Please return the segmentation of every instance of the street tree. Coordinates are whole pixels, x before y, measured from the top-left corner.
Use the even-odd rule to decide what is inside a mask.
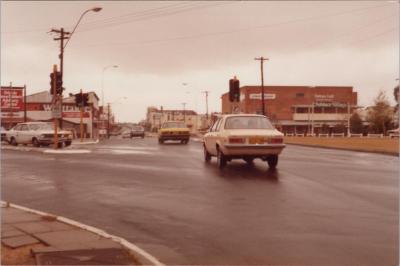
[[[363,125],[362,120],[358,112],[354,112],[350,118],[350,131],[351,133],[358,134],[363,133]]]
[[[386,131],[392,127],[392,123],[393,111],[392,107],[390,105],[386,95],[384,91],[380,91],[378,95],[374,101],[374,105],[368,111],[367,116],[367,120],[369,123],[370,132],[381,134],[386,134]]]

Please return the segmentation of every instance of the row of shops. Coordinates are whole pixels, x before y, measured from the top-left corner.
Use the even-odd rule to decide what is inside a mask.
[[[29,95],[26,95],[26,87],[1,86],[1,126],[6,129],[10,129],[18,123],[25,122],[41,121],[46,122],[50,122],[54,120],[54,113],[52,101],[53,98],[49,91],[44,91]],[[75,137],[80,137],[80,124],[82,115],[83,133],[85,138],[91,138],[96,139],[106,135],[109,123],[114,125],[114,117],[111,112],[110,108],[104,108],[99,105],[99,99],[95,92],[88,92],[89,98],[89,106],[83,107],[82,114],[80,108],[75,105],[75,97],[71,94],[67,97],[63,98],[61,111],[62,117],[59,121],[60,128],[70,130],[74,133]]]

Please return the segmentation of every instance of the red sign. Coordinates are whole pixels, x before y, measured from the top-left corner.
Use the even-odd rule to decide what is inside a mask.
[[[24,88],[18,87],[1,87],[0,95],[1,103],[1,111],[3,112],[12,111],[23,111],[24,106],[23,103],[23,92]]]
[[[65,118],[80,118],[80,112],[64,112],[63,111],[62,116]],[[83,112],[83,118],[90,118],[90,113],[88,112]]]

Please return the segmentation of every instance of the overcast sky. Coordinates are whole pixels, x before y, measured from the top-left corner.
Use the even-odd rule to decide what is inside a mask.
[[[386,91],[389,99],[393,103],[392,91],[398,82],[399,74],[399,3],[392,1],[295,1],[291,2],[257,1],[207,2],[185,1],[142,2],[138,1],[125,2],[91,1],[51,2],[1,1],[1,86],[8,85],[11,81],[15,86],[26,85],[29,94],[49,89],[49,75],[53,64],[58,64],[59,42],[52,40],[55,36],[48,33],[50,29],[63,27],[70,32],[84,11],[96,6],[103,8],[99,13],[90,12],[85,15],[65,50],[64,69],[64,85],[67,93],[76,93],[80,89],[96,92],[101,99],[103,77],[105,102],[111,103],[119,121],[138,121],[144,118],[148,106],[162,106],[166,109],[181,109],[183,101],[187,103],[186,108],[205,113],[205,97],[202,91],[209,90],[209,101],[210,111],[221,111],[220,96],[228,90],[228,80],[236,75],[243,85],[260,85],[260,63],[253,58],[261,56],[270,58],[265,64],[265,85],[304,85],[308,86],[325,85],[352,86],[358,93],[360,106],[370,105],[380,90]],[[104,67],[117,64],[119,68],[107,68],[102,76]]]

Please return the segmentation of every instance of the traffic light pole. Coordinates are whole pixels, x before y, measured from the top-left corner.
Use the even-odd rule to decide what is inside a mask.
[[[80,142],[83,142],[83,101],[82,88],[80,91],[82,102],[81,101],[80,112]]]
[[[57,41],[60,40],[60,52],[59,56],[60,62],[60,66],[61,80],[63,80],[63,71],[64,45],[64,40],[70,38],[65,35],[69,35],[71,33],[69,32],[64,31],[64,27],[59,30],[53,29],[50,31],[56,33],[60,34],[60,37],[56,38],[53,39]],[[60,128],[62,128],[62,117],[60,123]],[[62,108],[62,97],[60,98],[61,104],[61,110]]]
[[[58,147],[58,118],[54,117],[54,149],[57,149]],[[53,99],[53,106],[55,106],[57,102],[57,98],[58,96],[56,92],[56,78],[54,78],[52,83]],[[53,65],[53,73],[54,77],[56,77],[57,71],[57,65]]]

